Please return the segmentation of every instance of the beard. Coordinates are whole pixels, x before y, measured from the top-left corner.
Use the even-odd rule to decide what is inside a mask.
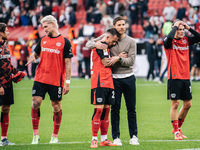
[[[52,33],[50,31],[47,35],[48,37],[52,37]]]
[[[5,41],[9,39],[8,38],[7,36],[3,36],[2,39],[3,40]]]

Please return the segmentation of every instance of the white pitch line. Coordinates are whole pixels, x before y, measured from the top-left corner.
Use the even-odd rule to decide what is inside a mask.
[[[139,140],[139,142],[199,142],[200,140],[179,140],[181,141],[173,140]],[[85,140],[85,142],[77,141],[75,142],[60,142],[56,144],[79,144],[90,143],[91,141],[86,142]],[[18,144],[14,144],[17,146],[32,145],[34,144],[28,143],[20,143]],[[46,145],[50,143],[48,143],[39,143],[39,145]],[[179,149],[182,150],[194,150],[192,149]],[[130,141],[121,141],[127,143]],[[193,149],[196,150],[200,150],[198,147],[197,149]],[[179,150],[178,148],[177,150]]]

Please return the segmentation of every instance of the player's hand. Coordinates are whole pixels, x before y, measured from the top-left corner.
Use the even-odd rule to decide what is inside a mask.
[[[103,50],[108,48],[108,45],[107,44],[103,44],[101,41],[97,41],[96,43],[95,41],[95,48],[99,49],[103,49]]]
[[[179,27],[179,25],[183,22],[181,21],[176,21],[173,27],[175,26]]]
[[[4,95],[4,88],[2,86],[0,89],[0,95]]]
[[[115,63],[119,61],[119,56],[113,56],[112,58],[111,56],[110,62],[108,64],[109,66],[113,66]]]
[[[65,84],[63,89],[63,93],[64,95],[68,93],[70,89],[70,84],[66,83]]]
[[[127,58],[128,56],[128,54],[124,52],[121,52],[118,56],[123,58]]]
[[[189,27],[185,22],[182,21],[181,25],[182,24],[183,25],[185,29],[189,30],[190,29],[190,25]]]
[[[13,76],[12,77],[12,81],[16,83],[20,81],[22,81],[20,80],[26,76],[26,73],[24,72],[18,71],[18,73],[17,73]]]
[[[27,63],[24,65],[26,66],[33,62],[33,60],[36,64],[36,58],[34,52],[29,58]]]

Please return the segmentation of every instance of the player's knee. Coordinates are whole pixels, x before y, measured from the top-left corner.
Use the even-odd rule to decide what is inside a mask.
[[[32,108],[35,109],[39,108],[40,104],[37,100],[33,98],[32,104]]]
[[[179,103],[180,102],[177,102],[173,104],[172,107],[174,109],[178,109]]]
[[[190,103],[186,104],[184,107],[187,109],[191,109],[189,108],[193,105]]]
[[[57,106],[53,106],[53,111],[55,112],[59,112],[61,110],[59,106],[55,105]]]
[[[10,106],[3,106],[2,108],[2,112],[5,113],[9,113],[10,109]]]

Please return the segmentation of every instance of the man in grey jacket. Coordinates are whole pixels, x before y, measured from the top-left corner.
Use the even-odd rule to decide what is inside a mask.
[[[112,131],[113,143],[118,145],[121,146],[122,144],[120,138],[120,132],[119,127],[121,102],[122,92],[123,94],[125,99],[127,110],[128,121],[130,140],[130,144],[135,145],[139,145],[138,139],[137,136],[137,123],[135,107],[136,103],[136,94],[135,77],[133,71],[133,66],[135,61],[136,55],[136,41],[132,38],[125,34],[126,29],[125,25],[125,21],[123,17],[116,17],[113,21],[113,26],[120,34],[121,35],[119,41],[110,49],[111,55],[116,57],[111,57],[111,59],[109,63],[112,67],[112,71],[115,90],[115,97],[116,101],[114,105],[111,106],[111,119]],[[88,41],[86,45],[89,48],[93,48],[95,47],[99,49],[106,49],[107,45],[102,43],[101,40],[102,39],[104,35],[101,35],[101,36],[97,38],[92,41]]]

